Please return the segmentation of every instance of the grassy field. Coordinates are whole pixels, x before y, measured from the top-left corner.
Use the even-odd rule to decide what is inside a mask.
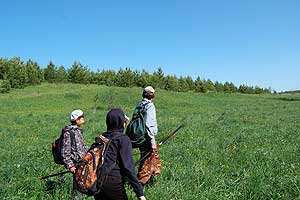
[[[146,188],[145,193],[147,198],[151,200],[166,199],[172,200],[225,199],[300,199],[300,95],[257,95],[180,93],[158,90],[155,101],[159,128],[158,140],[162,139],[182,122],[186,126],[178,134],[159,149],[161,155],[163,168],[161,176],[157,177],[154,184]],[[61,128],[68,123],[68,114],[74,109],[79,108],[86,112],[85,137],[86,144],[91,144],[95,136],[105,130],[105,116],[108,110],[113,107],[121,107],[130,116],[136,104],[141,98],[141,88],[123,88],[88,85],[65,84],[61,85],[49,84],[44,84],[35,87],[28,87],[22,90],[14,90],[8,94],[1,94],[0,99],[0,139],[0,199],[69,199],[72,188],[72,178],[69,173],[62,182],[57,176],[43,181],[38,177],[58,172],[64,171],[64,167],[53,164],[51,152],[51,142],[59,136]],[[130,199],[135,199],[134,192],[127,190]]]

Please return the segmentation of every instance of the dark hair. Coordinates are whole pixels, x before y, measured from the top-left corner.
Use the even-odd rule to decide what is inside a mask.
[[[147,91],[143,91],[143,95],[142,93],[143,98],[145,98],[149,100],[153,99],[155,97],[154,93]]]
[[[84,115],[79,116],[76,120],[71,121],[72,126],[73,125],[77,125],[77,120],[81,120],[79,119],[84,118]]]

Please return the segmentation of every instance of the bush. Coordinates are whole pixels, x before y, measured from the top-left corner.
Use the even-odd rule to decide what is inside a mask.
[[[9,80],[4,80],[0,82],[0,93],[8,93],[10,91],[11,87]]]

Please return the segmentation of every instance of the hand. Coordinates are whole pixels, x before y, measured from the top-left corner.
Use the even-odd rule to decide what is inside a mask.
[[[69,171],[74,174],[76,170],[76,168],[75,167],[71,167],[70,169],[69,167]]]
[[[155,147],[156,148],[152,147],[152,151],[153,153],[157,153],[157,149],[155,145]]]
[[[143,196],[139,197],[140,200],[145,200],[147,199]]]

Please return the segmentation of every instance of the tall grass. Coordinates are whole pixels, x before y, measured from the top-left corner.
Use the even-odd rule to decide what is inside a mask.
[[[197,199],[300,199],[300,147],[300,95],[258,95],[181,93],[158,90],[155,101],[159,128],[158,140],[164,139],[168,133],[176,128],[180,123],[184,123],[185,127],[179,131],[177,135],[159,149],[161,155],[163,168],[160,176],[156,178],[154,184],[147,186],[145,190],[146,197],[151,200],[156,199],[184,200]],[[72,190],[72,177],[68,173],[63,180],[58,176],[42,181],[38,177],[45,175],[63,171],[64,167],[53,164],[51,152],[51,142],[59,136],[61,128],[68,123],[68,115],[73,109],[80,108],[86,112],[86,123],[84,127],[84,136],[87,144],[91,144],[95,136],[105,130],[105,116],[108,110],[113,107],[120,107],[130,116],[136,104],[141,98],[141,88],[124,88],[89,85],[64,84],[60,85],[50,84],[43,84],[35,87],[29,87],[22,90],[14,90],[8,94],[1,94],[0,99],[0,139],[0,199],[70,199]],[[129,199],[135,199],[134,193],[128,189]]]

